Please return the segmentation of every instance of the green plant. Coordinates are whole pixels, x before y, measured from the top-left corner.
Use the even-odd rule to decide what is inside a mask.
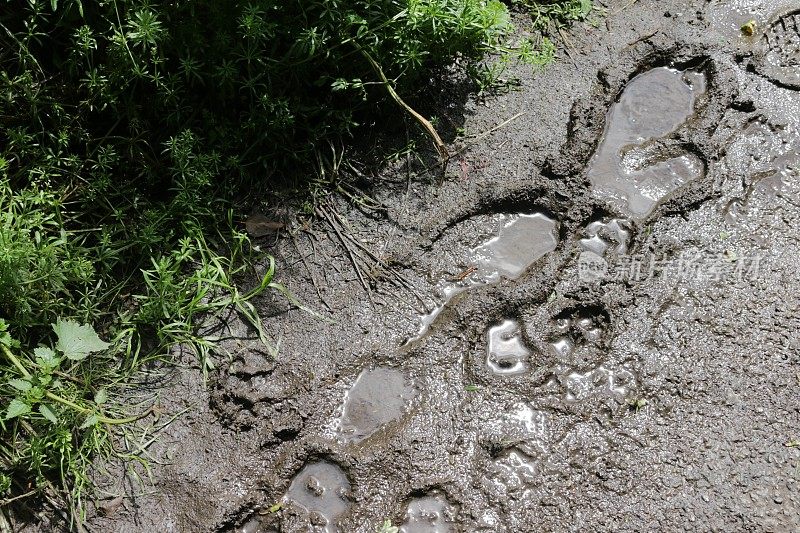
[[[648,400],[644,398],[629,398],[626,400],[629,407],[633,410],[638,412],[649,404]]]
[[[88,254],[74,236],[64,232],[59,193],[36,185],[15,191],[8,178],[0,175],[0,316],[6,317],[14,323],[24,323],[28,329],[43,326],[70,307],[71,312],[75,311],[71,306],[69,290],[88,291],[95,276],[95,270]]]
[[[546,36],[542,36],[536,44],[532,40],[528,39],[522,42],[517,49],[517,55],[521,61],[532,66],[536,69],[542,68],[552,63],[555,59],[556,48],[553,42]]]
[[[269,266],[258,285],[242,294],[234,278],[245,271],[250,263],[247,257],[247,247],[249,240],[243,232],[233,231],[227,240],[230,250],[229,256],[223,256],[211,250],[201,232],[196,232],[193,237],[182,238],[170,254],[151,259],[152,268],[142,270],[144,282],[141,292],[132,297],[139,304],[130,319],[134,325],[144,328],[151,324],[158,324],[153,333],[162,348],[184,343],[195,351],[204,373],[215,368],[210,353],[217,349],[217,337],[198,335],[199,319],[206,320],[216,318],[221,311],[233,308],[255,329],[264,345],[274,354],[275,349],[264,329],[257,312],[250,300],[268,289],[278,290],[294,302],[292,295],[281,285],[273,281],[275,266],[274,260],[269,258]],[[229,217],[229,225],[234,224]]]
[[[379,533],[398,533],[399,529],[398,527],[392,525],[391,520],[386,519],[376,531]]]
[[[573,23],[585,20],[593,10],[593,0],[552,0],[548,1],[526,0],[512,0],[513,4],[520,7],[531,14],[532,28],[536,31],[547,33],[552,33]]]
[[[108,401],[108,389],[114,386],[117,375],[112,369],[99,370],[113,358],[103,354],[111,345],[101,340],[92,327],[69,320],[60,320],[51,326],[57,340],[53,346],[40,346],[27,353],[8,332],[8,324],[0,318],[0,350],[5,362],[11,364],[3,370],[4,382],[0,388],[0,395],[5,406],[0,425],[4,436],[0,444],[0,492],[6,493],[15,488],[22,492],[46,489],[54,477],[71,487],[71,496],[79,508],[83,488],[88,484],[87,469],[95,453],[112,453],[111,426],[130,423],[146,415],[148,411],[133,416],[119,415]]]

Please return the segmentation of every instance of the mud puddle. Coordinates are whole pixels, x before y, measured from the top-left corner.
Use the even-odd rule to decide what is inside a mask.
[[[696,155],[684,152],[678,144],[668,142],[667,136],[688,120],[694,113],[696,99],[705,92],[706,79],[702,73],[662,67],[638,75],[627,84],[620,97],[608,113],[605,130],[598,149],[590,164],[588,172],[594,196],[604,200],[625,215],[638,220],[646,219],[664,198],[684,185],[703,176],[705,166]]]
[[[337,521],[350,507],[350,484],[344,471],[335,464],[321,462],[308,465],[293,480],[284,499],[285,504],[295,505],[308,515],[309,523],[317,529],[330,533],[338,531]]]
[[[338,436],[348,441],[358,442],[370,436],[386,424],[400,417],[406,409],[409,403],[416,395],[414,388],[408,385],[406,376],[401,372],[388,368],[380,367],[362,372],[346,395],[343,405],[343,412],[339,422]]]
[[[558,244],[558,222],[543,213],[500,215],[501,227],[497,235],[486,242],[470,250],[467,257],[465,270],[453,278],[440,281],[437,285],[438,302],[432,310],[420,318],[420,327],[418,332],[404,342],[404,346],[412,346],[426,336],[442,312],[459,296],[472,289],[497,284],[503,279],[514,281],[518,279],[535,263],[549,253],[555,250]]]
[[[415,498],[409,503],[406,511],[405,520],[399,528],[399,533],[450,533],[455,531],[451,522],[453,512],[449,503],[442,496],[425,496],[423,497]]]
[[[529,371],[531,351],[525,346],[524,341],[520,336],[519,325],[515,320],[508,319],[488,330],[487,355],[486,364],[493,373],[499,375],[512,375],[523,374]]]

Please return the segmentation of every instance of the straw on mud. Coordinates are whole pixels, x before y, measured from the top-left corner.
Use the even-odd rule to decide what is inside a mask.
[[[577,62],[570,51],[571,47],[574,51],[574,46],[571,40],[561,27],[558,31],[565,45],[564,50],[572,62],[577,69],[578,65]]]
[[[383,270],[383,274],[390,283],[400,288],[405,288],[425,306],[425,301],[422,297],[406,279],[395,269],[391,267],[380,257],[374,252],[367,247],[364,243],[354,236],[354,231],[346,219],[335,210],[331,209],[332,215],[336,218],[340,225],[348,230],[345,234],[347,238],[370,258]]]
[[[294,233],[290,233],[291,238],[294,246],[301,258],[301,260],[309,274],[317,295],[319,299],[328,310],[331,313],[332,309],[322,295],[318,284],[316,280],[315,271],[311,267],[306,259],[306,255],[300,248]],[[312,244],[312,251],[313,249],[313,242]]]
[[[450,154],[450,159],[463,153],[468,149],[487,137],[506,126],[515,120],[527,114],[527,112],[519,112],[486,131],[472,138],[471,142],[467,143],[459,149]],[[421,175],[425,174],[436,168],[440,167],[443,163],[441,160],[424,169],[418,174]]]
[[[318,215],[319,216],[328,222],[328,223],[334,231],[349,257],[351,263],[362,286],[372,302],[371,292],[365,280],[352,248],[343,237],[340,230],[333,219],[328,215],[322,206],[318,206],[315,210]]]

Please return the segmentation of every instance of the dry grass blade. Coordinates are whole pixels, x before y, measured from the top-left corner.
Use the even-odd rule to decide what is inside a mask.
[[[318,216],[326,221],[330,225],[349,257],[350,261],[363,288],[372,301],[371,291],[365,279],[364,274],[357,260],[357,254],[349,243],[349,240],[344,237],[338,225],[333,217],[331,217],[324,207],[318,206],[315,210]]]
[[[390,95],[395,101],[399,105],[407,112],[415,118],[426,131],[434,142],[435,147],[441,158],[441,163],[445,165],[450,157],[445,144],[431,123],[424,117],[407,104],[397,93],[379,65],[366,50],[357,45],[356,46],[370,64],[383,83]]]

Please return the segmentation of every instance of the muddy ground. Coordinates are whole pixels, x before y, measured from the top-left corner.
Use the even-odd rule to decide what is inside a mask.
[[[796,531],[800,529],[800,365],[800,17],[798,0],[663,1],[612,2],[597,26],[576,27],[561,61],[540,73],[517,67],[522,90],[439,110],[440,123],[463,124],[467,136],[453,140],[452,151],[468,144],[444,175],[407,172],[404,158],[359,184],[387,209],[375,212],[334,197],[309,226],[293,218],[289,234],[260,243],[279,261],[279,280],[325,319],[291,307],[277,295],[259,303],[280,349],[273,359],[236,318],[231,319],[233,363],[213,373],[206,388],[196,368],[176,370],[161,401],[167,413],[190,410],[166,426],[149,449],[153,483],[99,476],[110,502],[125,493],[124,503],[90,512],[91,531],[168,532],[376,531],[386,519],[403,531]],[[755,19],[752,37],[739,28]]]

